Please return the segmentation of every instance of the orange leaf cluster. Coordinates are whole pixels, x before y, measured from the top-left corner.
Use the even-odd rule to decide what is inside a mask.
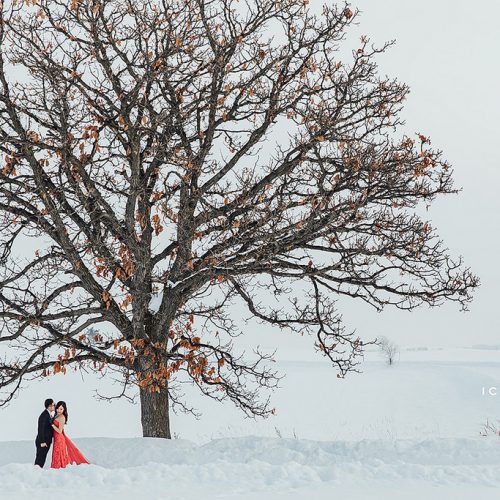
[[[120,308],[125,311],[132,302],[132,295],[128,294],[125,299],[124,299],[120,305]]]
[[[111,305],[111,297],[110,293],[106,290],[104,290],[101,295],[102,300],[105,306],[106,310],[110,310],[109,309]]]
[[[124,357],[124,360],[125,364],[130,366],[134,363],[135,359],[135,354],[134,350],[129,348],[125,346],[119,346],[118,349],[118,353]]]
[[[154,214],[152,218],[154,230],[155,230],[155,235],[157,236],[163,231],[163,227],[161,224],[160,218],[158,214]]]
[[[166,216],[169,219],[173,222],[176,223],[177,221],[177,216],[175,212],[170,208],[167,206],[163,206],[162,209],[163,212]]]
[[[107,364],[103,361],[102,361],[98,363],[95,359],[93,362],[93,368],[97,370],[102,371],[106,365]]]
[[[7,155],[5,157],[5,165],[2,170],[2,174],[7,176],[10,175],[15,176],[17,175],[16,168],[15,168],[18,163],[18,159],[15,156]]]
[[[53,366],[53,372],[54,374],[61,373],[66,374],[66,368],[62,363],[58,361]]]
[[[348,19],[351,19],[353,17],[353,13],[351,9],[348,7],[346,8],[345,8],[343,12],[344,16]]]
[[[84,132],[82,136],[83,139],[87,139],[91,138],[98,141],[99,135],[98,127],[95,125],[88,125],[90,126],[85,127]]]
[[[38,143],[40,140],[39,134],[33,131],[28,131],[26,134],[27,138],[31,141],[35,143]]]
[[[107,277],[109,273],[109,267],[103,262],[105,262],[103,258],[99,257],[94,261],[94,264],[96,268],[96,274],[98,277],[102,276]]]
[[[151,201],[155,202],[162,198],[164,196],[165,192],[163,191],[155,191],[152,193],[151,200]]]
[[[136,213],[135,219],[139,224],[142,230],[144,230],[146,226],[146,217],[144,213],[142,213],[138,210]]]
[[[199,378],[206,370],[207,365],[208,367],[208,360],[204,355],[200,355],[190,360],[188,364],[188,371],[195,379],[199,379]]]
[[[130,341],[130,342],[134,347],[139,348],[144,348],[145,346],[145,339],[135,338]]]
[[[135,271],[135,266],[131,257],[131,253],[128,247],[124,244],[122,244],[119,249],[118,254],[122,262],[122,266],[116,269],[115,274],[119,279],[124,280],[132,276]]]

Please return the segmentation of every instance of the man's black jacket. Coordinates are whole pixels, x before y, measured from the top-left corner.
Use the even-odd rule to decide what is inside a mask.
[[[50,445],[52,441],[53,437],[52,419],[48,411],[45,409],[39,417],[38,422],[38,426],[37,441],[39,444],[44,443]]]

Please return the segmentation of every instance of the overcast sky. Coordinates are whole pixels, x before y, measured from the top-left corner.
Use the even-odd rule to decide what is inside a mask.
[[[348,330],[355,330],[365,341],[384,334],[402,347],[469,347],[483,344],[500,346],[499,309],[500,268],[497,262],[500,245],[500,197],[497,192],[500,182],[500,167],[496,148],[500,131],[496,120],[500,112],[499,82],[500,72],[500,32],[497,24],[500,17],[500,1],[491,0],[477,4],[460,0],[419,1],[387,0],[359,0],[351,5],[361,11],[348,48],[357,48],[360,35],[367,35],[376,46],[393,39],[397,43],[378,59],[381,74],[395,77],[409,85],[411,90],[403,114],[406,124],[399,132],[409,135],[421,133],[431,138],[433,147],[443,150],[444,156],[454,167],[455,186],[463,188],[461,193],[440,198],[433,203],[427,215],[453,257],[463,256],[465,262],[482,281],[468,312],[461,312],[458,304],[450,303],[434,309],[425,306],[412,312],[387,309],[380,314],[359,300],[344,300],[338,304]],[[278,348],[277,359],[318,359],[312,340],[250,323],[244,330],[249,334],[238,341],[249,349],[257,344],[269,350]],[[320,13],[323,1],[310,0],[309,7]],[[236,320],[243,310],[235,308]]]
[[[424,309],[414,312],[376,315],[376,329],[398,339],[402,344],[421,345],[470,345],[480,343],[500,343],[498,311],[500,275],[498,256],[500,244],[499,224],[500,204],[499,188],[500,174],[498,154],[499,136],[498,117],[500,110],[499,84],[500,69],[498,20],[500,16],[500,2],[492,0],[479,3],[460,0],[421,1],[417,2],[389,0],[377,1],[361,0],[353,4],[363,12],[360,18],[360,31],[380,43],[387,39],[396,39],[396,46],[381,58],[381,72],[396,76],[410,85],[411,91],[404,114],[407,133],[421,132],[431,137],[433,146],[440,148],[454,167],[456,184],[464,189],[460,194],[439,199],[429,212],[429,216],[454,255],[461,254],[482,282],[468,313],[460,313],[454,303],[435,310]],[[374,315],[357,315],[351,316],[360,330],[372,325]]]
[[[351,5],[360,9],[358,33],[368,35],[376,45],[395,39],[397,44],[379,58],[380,72],[409,84],[411,90],[403,116],[407,123],[401,131],[410,135],[420,131],[431,138],[433,147],[443,149],[445,158],[454,166],[456,186],[464,188],[461,193],[438,199],[427,214],[453,256],[463,255],[466,263],[482,281],[468,313],[460,312],[457,304],[452,303],[433,309],[426,307],[410,312],[387,310],[378,314],[359,301],[351,301],[342,305],[345,323],[365,338],[377,335],[386,335],[402,346],[470,346],[478,344],[500,344],[499,321],[498,317],[500,276],[498,257],[500,245],[500,198],[499,194],[500,168],[497,151],[500,144],[498,120],[500,109],[499,85],[500,69],[500,36],[498,26],[500,15],[500,2],[494,0],[478,3],[459,0],[422,1],[382,0],[359,0]],[[295,357],[306,343],[290,339],[291,344],[279,347],[281,351],[289,349]],[[324,2],[311,0],[310,7],[316,11]],[[263,344],[271,346],[274,340],[268,337]]]

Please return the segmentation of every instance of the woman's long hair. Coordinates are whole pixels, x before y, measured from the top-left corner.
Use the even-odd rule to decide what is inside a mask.
[[[56,417],[57,415],[57,410],[61,405],[64,409],[63,414],[65,418],[65,423],[69,422],[68,421],[68,415],[66,403],[63,401],[59,401],[56,405],[55,410],[56,408]]]

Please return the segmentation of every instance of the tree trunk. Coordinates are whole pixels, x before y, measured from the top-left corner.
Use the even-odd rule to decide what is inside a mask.
[[[147,390],[140,389],[141,413],[141,419],[143,431],[143,437],[153,437],[171,439],[169,415],[169,401],[167,388],[165,386],[160,393],[152,393]]]

